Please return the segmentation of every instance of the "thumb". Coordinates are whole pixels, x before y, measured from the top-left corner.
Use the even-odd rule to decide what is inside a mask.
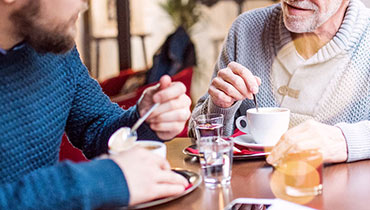
[[[159,83],[159,89],[157,89],[158,91],[154,94],[153,99],[153,100],[155,103],[159,103],[161,100],[160,94],[157,93],[167,88],[171,85],[171,80],[170,76],[166,75],[165,75],[161,77]]]
[[[171,80],[170,76],[166,75],[165,75],[161,77],[159,82],[160,84],[159,90],[161,90],[165,89],[171,85]]]

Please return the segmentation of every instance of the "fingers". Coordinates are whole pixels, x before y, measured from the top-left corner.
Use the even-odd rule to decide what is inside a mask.
[[[302,130],[298,127],[300,126],[298,126],[289,130],[282,136],[277,144],[276,144],[271,152],[271,154],[267,157],[266,161],[270,164],[272,165],[276,165],[279,160],[285,155],[287,151],[291,149],[295,144],[294,143],[295,137],[291,134],[296,132],[296,130]]]
[[[255,78],[257,82],[258,86],[260,86],[262,82],[260,78],[261,77],[255,76]]]
[[[175,121],[171,122],[170,122],[152,123],[150,124],[150,128],[156,132],[173,132],[175,131],[180,132],[184,129],[185,125],[183,121],[179,122]]]
[[[186,88],[184,84],[180,82],[174,82],[169,85],[166,87],[164,86],[168,85],[164,82],[164,85],[161,84],[160,91],[154,94],[153,99],[154,102],[157,103],[163,103],[176,98],[186,93]]]
[[[159,90],[160,89],[161,90],[165,89],[171,85],[171,80],[170,76],[166,75],[165,75],[161,77],[159,82],[160,86]]]
[[[166,184],[176,184],[184,186],[182,187],[187,187],[188,185],[189,184],[187,179],[181,175],[171,170],[162,170],[155,175],[155,179],[157,183]]]
[[[232,62],[228,64],[228,68],[230,68],[233,72],[234,73],[242,77],[250,92],[254,94],[256,94],[258,91],[258,84],[255,77],[247,68],[240,64],[235,62]]]
[[[220,70],[218,73],[218,77],[217,76],[215,79],[215,85],[216,87],[220,87],[219,89],[224,91],[226,93],[231,93],[227,95],[229,95],[233,97],[237,100],[241,100],[249,96],[250,95],[246,85],[243,79],[239,76],[233,73],[231,69],[229,68],[225,68],[227,69]],[[226,89],[221,89],[221,85],[226,86]],[[217,78],[222,81],[220,81],[216,80]]]
[[[285,151],[289,149],[291,145],[287,144],[285,140],[284,135],[283,136],[279,141],[274,147],[270,154],[267,158],[266,160],[269,164],[274,165],[278,164],[277,163],[282,157],[285,153]]]
[[[190,115],[190,110],[191,100],[187,95],[183,94],[176,98],[174,99],[160,104],[153,112],[150,116],[149,116],[147,121],[150,122],[152,120],[156,121],[155,118],[165,113],[168,118],[169,116],[170,115],[174,115],[176,116],[171,116],[171,118],[175,117],[177,121],[183,118],[184,117],[188,118]],[[178,111],[178,113],[177,113],[173,111]]]
[[[219,90],[215,87],[211,85],[209,88],[208,92],[211,97],[211,100],[217,105],[225,108],[229,107],[233,104],[235,100],[231,97],[224,93],[223,91]]]
[[[169,171],[163,171],[156,173],[155,177],[154,178],[157,183],[154,189],[153,189],[156,193],[157,194],[156,198],[172,196],[174,195],[181,194],[189,184],[188,180],[187,180],[182,176],[172,171],[168,170]]]
[[[309,120],[289,130],[283,135],[278,143],[274,147],[270,154],[266,160],[270,165],[276,165],[280,159],[282,159],[284,155],[290,153],[303,151],[309,149],[316,149],[321,147],[322,139],[325,139],[317,132],[313,132],[311,129],[315,126],[316,122],[311,120]]]
[[[216,76],[212,81],[208,92],[210,95],[213,102],[217,105],[224,108],[228,108],[236,101],[242,100],[246,98],[253,100],[253,94],[256,94],[258,91],[258,86],[261,85],[261,79],[255,76],[245,67],[235,62],[230,62],[226,68],[219,70]]]
[[[183,185],[165,184],[159,184],[161,185],[157,185],[154,190],[155,190],[157,196],[156,196],[152,199],[155,199],[167,197],[178,195],[184,192],[185,191],[185,187]]]
[[[180,121],[179,122],[187,121],[190,115],[191,114],[190,109],[177,109],[179,110],[174,110],[166,112],[161,113],[161,114],[151,118],[147,121],[150,123],[155,123],[170,122]]]

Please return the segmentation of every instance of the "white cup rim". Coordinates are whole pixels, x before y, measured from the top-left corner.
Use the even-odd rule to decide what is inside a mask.
[[[145,144],[156,145],[165,146],[165,144],[163,142],[151,140],[138,140],[134,143],[137,144],[141,144],[141,143]]]
[[[160,147],[153,150],[150,151],[154,153],[155,153],[165,158],[166,158],[166,144],[162,142],[158,141],[150,140],[137,140],[134,145],[137,146],[158,146]]]
[[[267,115],[274,115],[286,113],[291,111],[287,108],[277,107],[261,107],[257,109],[261,110],[259,109],[266,110],[279,110],[279,112],[258,112],[257,113],[256,108],[254,108],[248,109],[246,113],[249,114]]]

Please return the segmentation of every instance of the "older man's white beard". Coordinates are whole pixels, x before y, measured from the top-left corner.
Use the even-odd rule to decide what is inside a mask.
[[[315,14],[311,15],[313,16],[302,18],[304,17],[297,16],[293,16],[285,15],[284,18],[284,22],[287,29],[292,32],[297,33],[305,33],[314,31],[319,25],[318,22],[317,15]]]
[[[284,2],[288,3],[293,6],[301,8],[313,10],[315,12],[311,16],[307,17],[297,16],[291,15],[284,13],[284,22],[287,29],[292,32],[297,33],[305,33],[314,31],[323,24],[331,17],[336,13],[341,5],[342,0],[334,0],[330,4],[327,12],[323,14],[319,12],[319,8],[311,2],[307,0],[303,1],[291,0],[281,0]]]

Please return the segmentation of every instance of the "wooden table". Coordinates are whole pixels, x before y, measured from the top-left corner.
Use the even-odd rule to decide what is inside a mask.
[[[191,193],[183,197],[165,204],[154,207],[150,209],[159,209],[163,210],[170,209],[177,209],[212,210],[221,209],[234,199],[239,197],[260,198],[275,198],[270,186],[270,180],[273,171],[271,166],[267,165],[265,161],[261,160],[247,160],[242,161],[234,161],[233,165],[231,182],[230,187],[226,188],[212,189],[205,188],[203,183],[195,190]],[[323,194],[315,197],[310,202],[304,205],[317,209],[340,210],[351,210],[370,209],[370,160],[347,164],[347,163],[331,165],[324,168],[323,177]],[[201,173],[198,161],[183,154],[182,150],[192,142],[187,138],[177,138],[167,143],[167,157],[172,167],[178,167]],[[296,200],[297,203],[303,200]]]

